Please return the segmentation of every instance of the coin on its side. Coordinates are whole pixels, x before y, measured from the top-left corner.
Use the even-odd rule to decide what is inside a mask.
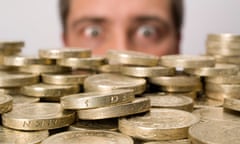
[[[73,131],[65,132],[53,135],[54,136],[51,136],[42,142],[41,144],[81,144],[79,143],[88,144],[107,144],[111,143],[116,144],[133,144],[133,139],[128,136],[124,135],[120,133],[107,131],[98,131],[90,130],[88,131]]]
[[[214,55],[215,59],[216,59],[216,63],[222,63],[231,64],[240,65],[240,57],[238,56],[226,56],[218,55]]]
[[[218,55],[230,57],[235,57],[240,55],[240,49],[228,49],[220,47],[214,47],[216,48],[210,47],[212,48],[207,48],[206,51],[207,54],[212,55]]]
[[[41,83],[33,85],[31,85],[22,87],[21,92],[23,94],[28,96],[39,97],[61,97],[67,95],[78,93],[80,88],[78,85],[52,85]]]
[[[91,109],[87,109],[79,110],[77,111],[78,117],[79,119],[86,120],[97,120],[101,119],[114,118],[131,115],[145,112],[149,111],[150,107],[150,100],[147,98],[141,97],[143,98],[136,98],[133,102],[129,103],[122,104],[110,106],[108,107],[103,107]]]
[[[11,87],[7,88],[0,88],[0,93],[6,94],[9,95],[16,95],[21,93],[21,87]]]
[[[188,128],[199,121],[197,117],[192,114],[188,112],[179,110],[161,108],[163,109],[152,108],[149,113],[143,116],[134,116],[125,118],[121,118],[119,121],[119,129],[122,133],[126,134],[135,138],[146,140],[175,140],[187,138],[188,134]]]
[[[82,71],[83,72],[79,72],[75,73],[76,72],[68,73],[62,73],[56,74],[58,73],[52,74],[48,74],[46,73],[41,75],[42,77],[42,81],[45,83],[57,85],[66,85],[83,84],[83,83],[86,77],[87,78],[90,74],[90,72],[86,72]]]
[[[103,73],[104,74],[99,74],[91,76],[85,79],[84,84],[84,88],[86,92],[99,91],[110,91],[114,89],[132,89],[134,92],[134,94],[140,94],[144,92],[146,87],[146,80],[141,78],[135,78],[121,75],[117,74]]]
[[[8,112],[12,109],[13,99],[12,97],[4,94],[5,95],[1,95],[0,98],[0,114],[2,114]]]
[[[36,74],[49,73],[59,73],[70,72],[72,69],[69,67],[60,66],[56,65],[26,65],[28,66],[23,66],[19,68],[19,71],[23,72]]]
[[[228,41],[229,42],[225,41],[206,41],[206,47],[210,49],[213,48],[228,49],[239,49],[240,47],[240,41],[230,41],[232,42]]]
[[[240,100],[239,99],[229,98],[225,98],[224,101],[223,107],[227,109],[235,111],[240,112]]]
[[[165,76],[153,77],[149,79],[150,83],[161,86],[171,86],[180,87],[191,86],[189,87],[193,86],[197,86],[201,85],[200,78],[195,76],[178,75],[174,76]]]
[[[47,138],[49,134],[47,130],[39,131],[33,131],[29,132],[23,131],[19,131],[2,127],[0,125],[0,143],[3,144],[38,144],[42,141]]]
[[[75,69],[82,69],[93,70],[97,70],[98,68],[99,67],[105,64],[105,58],[103,57],[91,57],[89,58],[66,58],[57,60],[57,64],[61,66],[71,67]]]
[[[166,55],[168,56],[164,56],[160,57],[160,65],[168,67],[185,68],[192,68],[209,67],[213,67],[215,65],[215,61],[214,57],[208,56],[202,56],[184,55]]]
[[[100,130],[113,131],[117,131],[118,129],[118,119],[107,119],[105,120],[93,120],[95,121],[89,120],[80,120],[73,124],[69,126],[69,130],[73,131],[73,130],[77,131],[94,130]]]
[[[210,94],[213,93],[221,94],[225,94],[226,97],[239,98],[240,98],[239,93],[240,85],[236,84],[220,84],[206,83],[206,87],[207,95],[210,97],[209,93]],[[213,97],[211,97],[211,98],[215,98]]]
[[[98,68],[98,72],[105,73],[120,73],[120,70],[122,65],[120,64],[107,64],[103,65],[99,67]]]
[[[165,92],[175,93],[179,93],[192,92],[200,92],[202,89],[202,85],[197,85],[199,86],[161,86],[160,89]]]
[[[83,109],[88,109],[93,108],[104,107],[119,104],[128,103],[133,101],[135,97],[133,91],[129,89],[121,89],[117,90],[113,90],[108,92],[96,92],[82,93],[71,95],[65,96],[61,98],[61,104],[64,109],[74,109],[78,110]]]
[[[120,69],[120,73],[124,74],[125,75],[136,77],[150,77],[165,76],[174,75],[175,73],[175,69],[171,68],[163,67],[160,66],[150,67],[128,66],[122,66]]]
[[[230,64],[216,64],[215,67],[208,67],[192,69],[185,69],[184,71],[187,73],[199,76],[211,77],[212,76],[216,77],[217,76],[224,76],[237,75],[239,70],[238,66]]]
[[[127,65],[144,66],[157,66],[159,61],[159,57],[152,55],[140,52],[132,51],[125,51],[113,50],[109,50],[107,53],[107,58],[110,64],[122,64]]]
[[[189,137],[192,143],[193,144],[235,144],[239,144],[240,139],[239,135],[240,131],[240,128],[239,123],[230,122],[226,121],[203,121],[205,122],[201,122],[193,126],[189,129]]]
[[[223,104],[223,102],[224,101],[211,99],[207,97],[201,97],[203,98],[196,99],[194,103],[194,108],[198,109],[201,108],[216,107],[221,107]]]
[[[186,97],[188,96],[181,95],[177,95],[167,94],[163,95],[151,94],[150,94],[143,95],[149,98],[150,98],[151,103],[151,107],[162,108],[171,108],[176,109],[183,110],[191,112],[193,109],[193,102],[192,98]]]
[[[146,142],[142,144],[191,144],[190,140],[188,139],[181,139],[183,140],[178,140],[164,141],[160,141]]]
[[[0,87],[8,88],[11,87],[20,87],[25,85],[29,85],[37,83],[39,80],[39,76],[34,74],[23,73],[19,72],[5,72],[1,71],[0,74]]]
[[[42,59],[37,57],[31,56],[24,56],[19,55],[15,56],[5,56],[3,62],[4,60],[3,64],[7,66],[22,66],[31,65],[38,64],[47,65],[54,64],[54,61],[53,61],[49,59]]]
[[[240,35],[233,34],[227,33],[224,33],[220,34],[209,34],[207,37],[207,41],[240,41]]]
[[[222,84],[240,84],[240,74],[236,75],[226,76],[228,77],[224,76],[208,77],[205,79],[207,83]]]
[[[22,41],[0,41],[0,49],[5,48],[12,47],[16,48],[17,47],[21,47],[19,48],[24,47],[25,43]]]
[[[4,114],[2,116],[2,122],[4,126],[14,129],[21,130],[31,131],[35,130],[39,130],[54,129],[63,127],[68,126],[74,122],[75,118],[75,113],[71,111],[64,111],[61,106],[60,104],[54,103],[33,103],[31,104],[14,105],[12,111]]]
[[[223,108],[219,107],[207,107],[209,108],[205,108],[194,110],[193,113],[195,115],[198,117],[199,117],[203,120],[207,120],[222,121],[239,122],[240,122],[239,116],[240,116],[239,114],[235,114],[227,112],[225,112]]]
[[[35,103],[40,101],[40,98],[27,96],[18,94],[19,95],[11,95],[13,98],[13,104],[22,104],[31,103]]]
[[[87,58],[91,56],[91,51],[90,49],[78,48],[61,48],[57,49],[40,49],[39,52],[39,57],[49,59],[55,59],[72,58]]]

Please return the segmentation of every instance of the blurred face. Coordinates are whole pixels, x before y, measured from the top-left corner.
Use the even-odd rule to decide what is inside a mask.
[[[105,54],[107,50],[111,49],[126,50],[133,50],[156,55],[177,54],[179,49],[179,36],[177,36],[173,21],[171,15],[171,0],[121,0],[117,1],[113,0],[71,0],[70,5],[70,9],[67,21],[66,30],[64,37],[65,46],[91,48],[94,55],[101,55]]]

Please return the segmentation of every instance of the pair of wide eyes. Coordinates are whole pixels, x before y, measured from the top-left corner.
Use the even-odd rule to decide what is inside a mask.
[[[147,37],[155,36],[157,33],[157,31],[155,27],[151,26],[144,25],[139,27],[135,30],[135,34],[138,36]],[[104,32],[101,26],[88,26],[90,27],[86,27],[83,31],[85,36],[89,37],[90,38],[96,38],[104,34]]]

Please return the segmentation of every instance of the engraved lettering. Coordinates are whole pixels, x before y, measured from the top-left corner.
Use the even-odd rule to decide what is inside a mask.
[[[117,103],[119,101],[119,97],[117,96],[112,96],[111,99],[111,103]]]

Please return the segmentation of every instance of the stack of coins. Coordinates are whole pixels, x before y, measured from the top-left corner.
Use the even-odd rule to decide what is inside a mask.
[[[207,48],[207,53],[208,55],[212,55],[215,57],[217,65],[215,66],[219,68],[219,72],[214,75],[209,76],[211,77],[206,78],[206,95],[211,98],[219,100],[224,101],[224,107],[230,109],[239,111],[239,109],[235,106],[237,102],[238,103],[240,96],[239,98],[238,91],[239,93],[240,84],[238,80],[240,78],[239,73],[239,68],[240,62],[239,64],[240,48],[240,35],[230,34],[210,34],[208,36],[206,44]]]

